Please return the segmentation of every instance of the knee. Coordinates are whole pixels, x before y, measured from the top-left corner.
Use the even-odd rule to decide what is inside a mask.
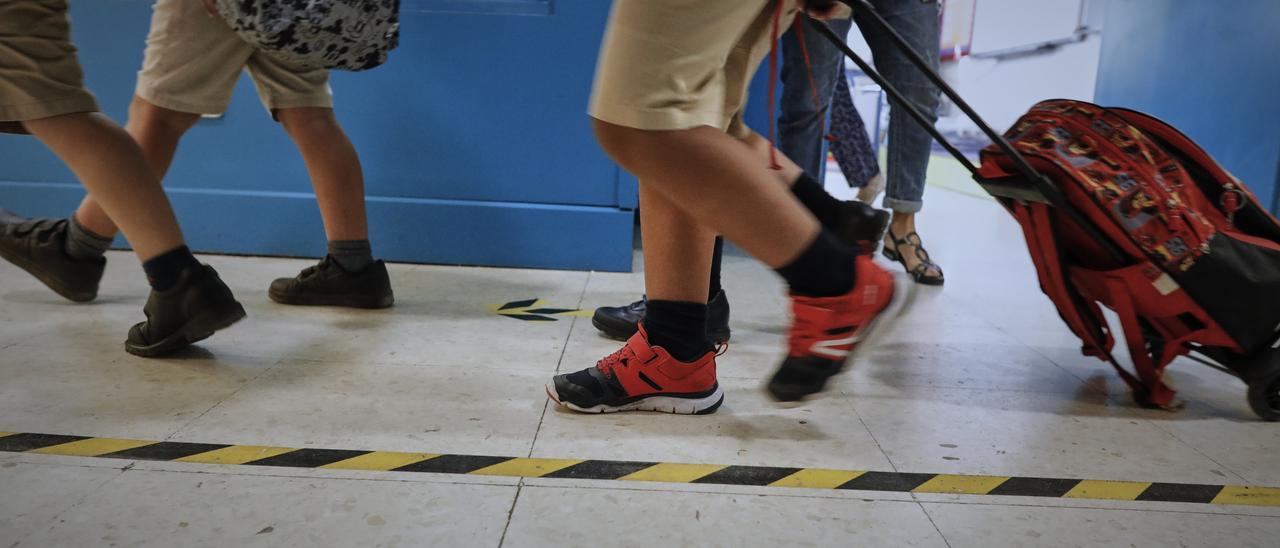
[[[179,137],[193,126],[199,119],[200,115],[172,110],[155,105],[139,97],[135,96],[130,105],[128,126],[144,135],[161,134],[175,138]]]
[[[629,171],[638,176],[668,164],[676,157],[682,156],[684,152],[705,142],[708,137],[713,134],[725,135],[725,131],[709,126],[698,126],[686,129],[670,130],[647,130],[628,127],[593,119],[593,128],[599,145],[614,161]]]
[[[332,108],[320,107],[281,108],[276,111],[276,116],[288,134],[295,136],[304,133],[319,131],[333,131],[339,127]]]
[[[592,118],[592,126],[597,142],[603,151],[617,163],[625,168],[630,169],[636,164],[643,153],[640,132],[642,131]]]

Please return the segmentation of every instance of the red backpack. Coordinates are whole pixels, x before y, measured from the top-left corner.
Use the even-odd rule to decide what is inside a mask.
[[[1034,201],[1007,200],[1003,201],[1022,227],[1042,287],[1072,331],[1084,341],[1083,353],[1109,361],[1133,390],[1138,402],[1165,408],[1173,404],[1174,391],[1162,381],[1164,367],[1175,358],[1194,350],[1230,368],[1251,384],[1250,402],[1261,416],[1274,419],[1275,405],[1255,400],[1271,396],[1261,390],[1252,394],[1255,379],[1266,389],[1279,367],[1270,348],[1280,329],[1280,224],[1242,183],[1230,175],[1185,135],[1153,117],[1131,110],[1106,108],[1080,101],[1052,100],[1036,104],[1004,136],[1035,170],[1047,176],[1070,207],[1057,207]],[[1022,178],[1013,159],[994,144],[982,151],[979,173],[990,184]],[[1099,303],[1117,313],[1137,375],[1125,370],[1112,356],[1113,336]]]
[[[1066,100],[1045,101],[1032,108],[1004,136],[994,131],[865,0],[840,0],[880,32],[991,140],[978,166],[934,127],[933,122],[825,24],[812,26],[878,83],[898,108],[915,120],[1015,217],[1022,227],[1043,291],[1052,299],[1069,328],[1083,340],[1083,353],[1109,361],[1132,388],[1137,402],[1164,408],[1172,406],[1175,393],[1162,381],[1164,367],[1181,354],[1241,377],[1249,385],[1248,402],[1263,419],[1280,421],[1280,286],[1280,225],[1239,180],[1232,177],[1186,136],[1159,120],[1138,112]],[[1112,309],[1119,317],[1137,375],[1124,369],[1111,353],[1114,337],[1100,306]]]

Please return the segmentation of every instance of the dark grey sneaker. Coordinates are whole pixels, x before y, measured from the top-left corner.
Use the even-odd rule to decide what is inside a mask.
[[[106,259],[90,260],[76,260],[64,252],[68,229],[68,220],[27,219],[0,209],[0,256],[32,275],[61,296],[75,302],[86,302],[95,300],[106,263]]]
[[[387,308],[393,305],[394,297],[387,270],[383,261],[379,260],[357,273],[348,272],[327,255],[319,264],[305,269],[296,277],[276,279],[272,282],[269,289],[269,297],[277,303],[294,305],[333,306],[373,309]]]
[[[136,324],[130,330],[125,344],[127,353],[145,357],[155,357],[181,349],[207,338],[217,331],[230,326],[246,316],[245,310],[235,299],[230,290],[210,266],[204,264],[184,270],[174,287],[162,292],[152,291],[144,309],[148,321]]]
[[[629,340],[636,332],[647,311],[647,301],[643,298],[627,305],[615,307],[598,307],[592,316],[592,323],[601,333],[610,338],[623,341]],[[716,345],[726,342],[732,337],[729,325],[730,308],[725,292],[721,289],[708,303],[707,334]]]

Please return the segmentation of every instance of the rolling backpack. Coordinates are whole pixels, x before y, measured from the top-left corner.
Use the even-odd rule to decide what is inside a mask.
[[[1021,226],[1043,290],[1055,304],[1067,325],[1083,342],[1083,353],[1109,361],[1133,390],[1138,402],[1164,408],[1173,404],[1174,391],[1163,382],[1163,368],[1176,358],[1197,349],[1246,378],[1275,373],[1272,366],[1250,367],[1253,356],[1270,355],[1280,322],[1280,224],[1242,183],[1229,174],[1191,140],[1172,127],[1148,115],[1125,109],[1110,109],[1079,101],[1055,100],[1037,103],[1004,136],[1035,170],[1046,175],[1085,224],[1065,215],[1061,206],[1014,200],[1006,204]],[[988,181],[1017,176],[1009,155],[993,144],[982,151],[980,174]],[[1137,374],[1130,373],[1112,356],[1113,334],[1099,305],[1109,308],[1117,315]]]
[[[1262,419],[1280,422],[1280,228],[1280,224],[1239,179],[1230,175],[1193,141],[1168,124],[1137,111],[1068,100],[1048,100],[1033,106],[1004,136],[996,132],[863,0],[839,0],[874,25],[993,142],[981,151],[978,166],[946,139],[921,112],[824,24],[813,25],[883,89],[897,107],[921,124],[1020,224],[1042,288],[1072,332],[1082,340],[1082,353],[1110,362],[1142,405],[1173,408],[1175,392],[1164,382],[1164,367],[1182,355],[1240,377],[1248,386],[1247,402]],[[1102,307],[1117,315],[1134,369],[1131,373],[1112,353],[1116,340]]]

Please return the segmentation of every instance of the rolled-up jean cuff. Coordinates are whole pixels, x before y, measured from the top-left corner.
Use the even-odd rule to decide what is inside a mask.
[[[916,213],[922,210],[923,206],[923,201],[911,201],[892,198],[886,195],[883,200],[882,204],[885,209],[888,209],[896,213],[901,213],[905,214]]]

